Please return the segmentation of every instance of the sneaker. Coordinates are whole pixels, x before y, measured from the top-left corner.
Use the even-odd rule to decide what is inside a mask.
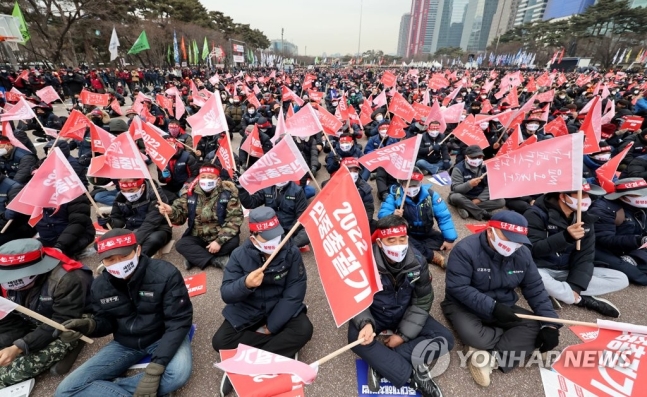
[[[479,385],[485,387],[489,386],[491,382],[490,375],[493,368],[492,357],[489,352],[482,350],[474,350],[468,362],[468,369],[475,382]]]
[[[482,220],[487,221],[491,219],[492,218],[492,214],[489,212],[487,211],[486,210],[482,216]]]
[[[48,141],[47,138],[41,137],[37,138],[36,137],[36,142],[43,143],[41,142],[46,142]]]
[[[194,266],[186,259],[184,259],[184,264],[185,270],[189,270]]]
[[[369,366],[368,371],[368,377],[367,382],[369,390],[373,393],[375,393],[379,392],[380,386],[380,381],[381,377],[374,368]]]
[[[420,371],[420,368],[414,368],[411,379],[410,386],[421,393],[422,397],[443,397],[442,391],[440,389],[437,383],[429,376],[429,372],[426,368],[422,371]]]
[[[227,396],[228,394],[232,393],[233,389],[233,386],[227,375],[225,374],[222,379],[221,381],[220,392],[220,396],[223,397]]]
[[[609,301],[605,299],[593,296],[581,296],[580,295],[581,299],[577,306],[586,308],[597,312],[605,316],[616,318],[620,317],[620,312],[618,308]]]
[[[464,209],[458,209],[458,213],[459,215],[462,219],[466,219],[469,218],[469,213]]]
[[[435,251],[434,250],[434,254],[431,263],[435,265],[440,267],[441,269],[445,269],[446,267],[445,258],[439,253]]]

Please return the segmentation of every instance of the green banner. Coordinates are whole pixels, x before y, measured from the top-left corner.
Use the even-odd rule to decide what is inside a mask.
[[[150,49],[150,48],[145,31],[142,31],[142,32],[132,47],[128,52],[128,54],[136,54],[142,51]]]
[[[16,1],[12,12],[12,16],[18,18],[20,24],[19,28],[22,36],[23,36],[24,41],[23,41],[19,43],[24,45],[30,38],[30,35],[24,18],[19,6],[17,2]]]

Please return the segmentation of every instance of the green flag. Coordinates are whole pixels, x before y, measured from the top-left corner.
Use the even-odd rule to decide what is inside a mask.
[[[17,2],[16,1],[12,12],[12,16],[18,18],[20,26],[19,27],[20,32],[24,40],[25,41],[23,41],[19,43],[25,45],[26,42],[30,39],[30,35],[25,20]]]
[[[142,31],[142,32],[136,41],[128,52],[128,54],[136,54],[144,50],[146,50],[150,49],[150,48],[145,31]]]
[[[171,61],[171,47],[172,46],[168,45],[167,50],[167,59],[169,64],[173,63]]]
[[[193,43],[194,57],[194,61],[197,65],[199,62],[199,57],[200,59],[199,53],[200,55],[199,49],[197,43],[197,42],[194,38]]]
[[[203,46],[202,55],[202,60],[204,60],[208,58],[210,52],[209,50],[207,38],[205,37]]]
[[[191,48],[191,46],[189,46],[188,57],[188,63],[189,65],[193,64],[193,52]]]

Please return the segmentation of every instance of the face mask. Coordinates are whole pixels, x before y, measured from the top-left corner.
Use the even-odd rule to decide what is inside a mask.
[[[563,120],[567,121],[569,118],[569,116],[567,115],[563,115],[561,116]]]
[[[239,105],[240,103],[240,101],[238,100],[234,100],[233,103],[235,105]]]
[[[384,138],[385,136],[386,138],[387,132],[388,130],[378,130],[380,137]]]
[[[233,104],[234,102],[235,101],[231,98],[228,100],[230,104]]]
[[[199,184],[202,190],[208,193],[215,189],[215,188],[217,184],[217,179],[200,179]]]
[[[456,100],[456,103],[462,103],[462,98],[461,100],[460,98]]]
[[[480,95],[481,99],[485,99],[488,97],[485,95],[481,95],[481,97]]]
[[[255,241],[258,245],[255,244],[255,247],[260,251],[266,254],[271,255],[276,249],[280,243],[282,238],[282,236],[277,236],[277,237],[273,239],[263,243],[256,239],[254,239]]]
[[[611,154],[609,153],[603,153],[605,154],[601,154],[593,155],[592,158],[598,161],[605,162],[606,162],[611,158]]]
[[[627,202],[632,206],[638,208],[647,208],[647,196],[637,196],[639,197],[633,196],[623,196],[626,198],[626,202]]]
[[[636,95],[640,92],[638,90],[634,90],[633,93],[635,95]]]
[[[359,175],[359,173],[357,172],[350,172],[350,174],[354,182],[356,183],[358,179]]]
[[[406,194],[407,196],[412,198],[417,196],[421,189],[420,186],[415,186],[417,187],[410,187],[406,189]]]
[[[111,276],[121,279],[124,279],[134,272],[138,264],[138,257],[137,255],[131,259],[128,259],[106,267],[106,269]]]
[[[489,124],[488,122],[482,122],[484,123],[480,123],[479,125],[482,130],[486,130],[488,128]]]
[[[466,115],[462,115],[461,114],[460,119],[461,122],[465,120],[467,116]]]
[[[375,120],[379,122],[383,121],[383,116],[381,115],[377,115],[375,118]]]
[[[344,143],[339,145],[341,150],[346,152],[349,151],[352,147],[352,143]]]
[[[568,196],[570,199],[570,201],[563,201],[568,207],[574,211],[578,210],[577,209],[577,199],[572,197]],[[592,202],[591,198],[589,197],[584,198],[583,196],[582,200],[581,209],[584,212],[588,210]],[[645,201],[646,206],[647,208],[647,201]]]
[[[522,244],[509,241],[504,241],[500,238],[498,236],[494,229],[491,229],[495,240],[491,242],[495,250],[501,255],[507,257],[511,255],[522,246]]]
[[[402,262],[406,256],[408,249],[408,245],[394,245],[388,246],[383,243],[381,248],[386,257],[391,260],[397,263]]]
[[[429,130],[428,132],[429,134],[432,138],[436,138],[440,133],[440,131],[436,130]]]
[[[178,136],[180,132],[180,128],[178,127],[174,128],[170,126],[168,130],[171,136],[176,137]]]
[[[34,275],[11,281],[5,283],[1,283],[2,288],[6,290],[19,290],[25,288],[29,286],[33,283],[37,276],[38,275]]]
[[[141,198],[144,190],[143,185],[138,192],[130,193],[122,192],[122,193],[126,199],[130,202],[135,202]]]
[[[559,97],[560,99],[564,99],[566,97],[564,95],[560,95]]]
[[[248,115],[249,114],[251,115],[255,113],[255,110],[253,109],[248,109],[247,113],[248,111]]]
[[[466,157],[465,160],[469,166],[474,167],[478,167],[482,164],[483,160],[482,158],[478,158],[472,159],[468,157]]]
[[[0,156],[3,156],[7,154],[8,153],[7,150],[8,149],[2,148],[0,150]]]
[[[283,182],[279,183],[276,184],[276,187],[280,189],[286,186],[289,182],[288,180],[287,182]]]
[[[338,104],[338,102],[333,102],[332,104],[335,108]]]
[[[527,124],[526,127],[527,130],[530,131],[536,131],[539,127],[539,125],[537,124]]]

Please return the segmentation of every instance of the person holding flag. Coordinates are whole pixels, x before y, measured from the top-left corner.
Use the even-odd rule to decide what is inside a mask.
[[[436,174],[442,170],[449,170],[451,163],[447,144],[443,143],[446,135],[440,132],[440,123],[436,120],[432,120],[428,126],[428,130],[423,135],[416,162],[416,166],[432,175]]]
[[[423,184],[424,177],[421,171],[416,167],[411,175],[410,181],[402,180],[398,184],[391,187],[389,195],[381,205],[378,215],[378,219],[394,214],[403,217],[407,221],[408,227],[407,232],[410,244],[416,248],[426,260],[426,263],[433,263],[444,269],[445,262],[443,256],[435,251],[450,251],[458,237],[449,209],[439,194],[433,191],[431,184]],[[433,228],[436,221],[441,232]],[[404,199],[404,206],[401,204]]]
[[[258,149],[255,145],[257,141],[261,144],[262,154],[269,152],[273,146],[269,136],[259,130],[257,125],[254,124],[246,126],[244,133],[244,137],[241,139],[238,155],[240,167],[245,169],[254,164],[261,157],[257,157],[260,153],[253,154]],[[253,152],[249,155],[248,151]],[[247,140],[251,140],[248,143]]]
[[[169,203],[173,203],[181,194],[181,191],[185,189],[198,175],[199,165],[194,155],[186,149],[184,145],[179,141],[177,141],[169,135],[165,138],[176,147],[176,152],[171,158],[164,170],[157,169],[159,182],[164,184],[163,191],[167,198]]]
[[[361,165],[357,159],[353,157],[349,157],[342,160],[342,165],[347,167],[358,191],[363,203],[369,222],[369,227],[373,230],[375,220],[374,219],[375,205],[371,186],[359,176],[362,170]]]
[[[597,178],[596,173],[597,170],[611,159],[612,152],[612,148],[604,139],[599,142],[600,151],[583,156],[583,176],[589,184],[592,184],[600,186],[600,183]]]
[[[276,252],[284,234],[284,230],[274,210],[268,207],[260,207],[251,210],[249,216],[250,237],[239,247],[233,251],[225,269],[221,289],[221,296],[226,305],[223,311],[224,321],[212,338],[212,346],[217,351],[237,348],[240,343],[280,355],[293,358],[313,336],[313,326],[306,313],[307,309],[304,303],[307,284],[307,275],[301,254],[297,246],[289,241]],[[232,387],[227,378],[223,380],[223,391],[225,395],[232,391]],[[270,255],[274,255],[271,262],[266,262]]]
[[[0,135],[0,173],[23,185],[30,181],[32,176],[32,172],[37,165],[38,161],[38,157],[32,153],[24,149],[14,146],[6,135]]]
[[[618,270],[595,266],[595,238],[594,223],[597,218],[587,213],[592,201],[590,196],[602,196],[606,192],[601,188],[582,181],[581,221],[577,222],[578,198],[578,191],[550,193],[539,196],[533,206],[523,214],[528,222],[528,237],[532,245],[531,252],[543,281],[545,288],[556,307],[561,307],[559,301],[595,311],[605,316],[617,318],[620,314],[619,309],[609,301],[596,296],[621,290],[627,287],[629,283],[626,275]],[[577,241],[581,246],[576,249]]]
[[[35,239],[17,239],[0,246],[0,258],[4,264],[0,269],[0,282],[4,297],[59,323],[79,317],[90,310],[90,289],[93,279],[91,270],[84,265],[69,258],[53,248],[45,248]],[[37,376],[50,368],[59,376],[68,372],[83,347],[81,342],[64,342],[53,335],[54,329],[48,325],[32,321],[13,311],[0,320],[0,389]]]
[[[6,226],[11,221],[5,232],[0,234],[0,246],[10,241],[23,238],[28,238],[33,237],[36,233],[33,227],[28,224],[29,216],[7,209],[7,205],[19,194],[24,186],[3,175],[0,175],[0,230]]]
[[[465,159],[454,167],[451,176],[452,180],[451,185],[451,192],[448,197],[448,203],[456,207],[459,215],[462,219],[466,219],[470,216],[479,221],[484,220],[488,220],[492,217],[490,211],[505,207],[505,199],[491,200],[486,176],[485,167],[483,163],[484,154],[478,145],[469,145],[465,151]]]
[[[436,359],[452,350],[454,345],[454,339],[450,331],[430,316],[429,312],[434,298],[429,270],[425,260],[410,242],[407,232],[407,220],[396,215],[388,215],[378,220],[375,225],[376,229],[372,236],[372,249],[383,289],[373,296],[373,304],[349,321],[348,330],[348,343],[352,343],[363,337],[365,341],[351,350],[369,364],[368,385],[372,392],[379,392],[381,376],[387,378],[395,387],[399,388],[409,381],[411,387],[420,392],[423,397],[442,397],[442,392],[430,375],[428,365]],[[393,331],[382,344],[375,336],[383,331]],[[421,352],[420,346],[426,346]]]
[[[362,153],[360,145],[356,143],[353,137],[350,133],[344,133],[339,137],[339,142],[331,152],[326,155],[326,169],[331,176],[339,169],[343,158],[351,157],[358,158],[362,156]]]
[[[228,256],[239,244],[239,234],[243,219],[243,213],[238,194],[238,190],[233,182],[220,180],[221,169],[211,164],[205,164],[200,169],[197,177],[173,204],[159,203],[159,210],[163,215],[167,215],[175,225],[181,225],[188,221],[187,228],[182,237],[176,244],[176,249],[185,259],[184,264],[187,270],[195,266],[204,269],[209,265],[223,269],[228,261]]]
[[[474,380],[479,386],[487,387],[491,383],[490,374],[498,357],[499,369],[504,373],[508,373],[538,347],[541,353],[548,351],[558,346],[560,324],[542,323],[532,320],[522,320],[515,313],[530,314],[553,318],[558,317],[553,308],[529,250],[528,223],[523,216],[511,211],[501,211],[496,214],[484,225],[482,232],[467,237],[458,242],[450,254],[446,271],[445,299],[441,305],[442,311],[470,353],[468,368]],[[516,305],[519,299],[515,290],[518,286],[533,312]]]
[[[593,202],[588,213],[598,218],[595,222],[595,260],[607,264],[610,269],[614,269],[626,274],[630,282],[643,286],[647,285],[647,252],[642,248],[647,242],[647,225],[644,220],[647,206],[647,184],[643,178],[626,178],[618,180],[615,184],[615,191]]]
[[[364,148],[364,155],[368,154],[382,147],[388,146],[399,141],[399,139],[394,138],[387,135],[388,130],[391,123],[387,120],[383,122],[375,128],[376,133],[369,137],[367,142]]]

